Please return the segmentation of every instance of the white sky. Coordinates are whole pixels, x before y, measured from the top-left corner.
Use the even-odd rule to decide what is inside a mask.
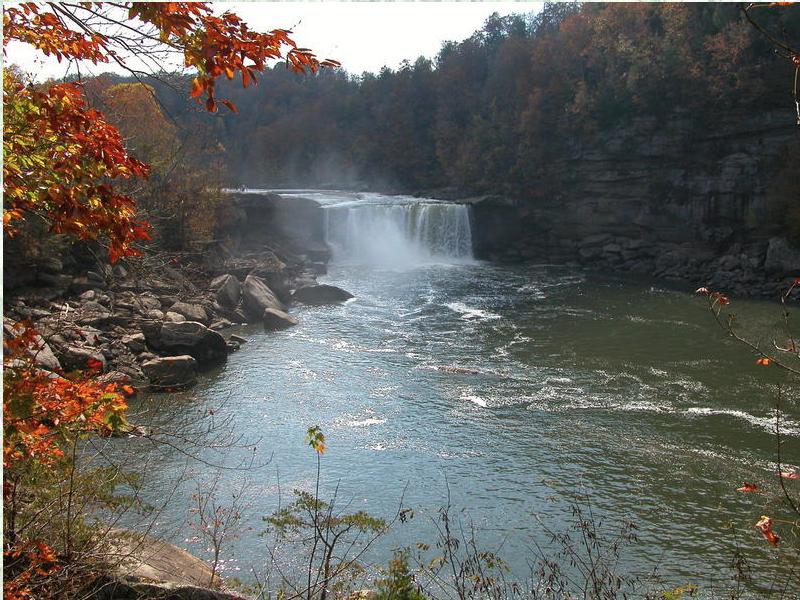
[[[252,28],[264,31],[276,28],[291,29],[298,46],[311,48],[319,57],[339,60],[347,71],[358,74],[364,71],[378,72],[384,65],[395,68],[406,58],[412,62],[420,55],[434,57],[445,40],[461,41],[480,28],[488,16],[495,12],[502,14],[539,12],[542,2],[367,2],[217,2],[212,4],[221,11],[229,9],[240,15]],[[5,62],[17,64],[40,79],[65,76],[67,67],[45,58],[26,45],[11,43],[7,48]],[[111,65],[93,66],[89,64],[81,68],[84,74],[115,70]]]

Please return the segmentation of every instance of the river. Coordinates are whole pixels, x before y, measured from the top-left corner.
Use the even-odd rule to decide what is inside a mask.
[[[716,327],[702,297],[651,282],[615,278],[552,265],[500,266],[471,259],[468,207],[376,195],[297,191],[322,203],[328,212],[328,237],[335,256],[323,281],[348,289],[356,298],[342,305],[292,308],[301,325],[283,332],[265,333],[255,326],[238,331],[251,341],[190,392],[146,399],[136,410],[158,405],[162,414],[192,421],[211,410],[220,423],[227,419],[241,446],[208,436],[223,448],[195,450],[210,463],[231,465],[254,456],[254,468],[220,472],[222,496],[246,481],[241,535],[230,545],[226,570],[242,574],[266,559],[263,517],[288,500],[291,488],[313,490],[317,459],[303,439],[308,426],[319,425],[329,446],[321,461],[323,498],[338,486],[338,504],[388,518],[401,502],[417,515],[375,546],[385,560],[390,548],[433,540],[431,519],[448,498],[462,521],[475,523],[482,546],[499,550],[518,579],[527,577],[532,543],[549,544],[542,525],[559,532],[570,526],[570,497],[588,495],[595,518],[611,529],[623,518],[637,523],[639,542],[623,550],[622,569],[642,574],[655,568],[674,585],[727,580],[736,546],[743,547],[755,567],[782,577],[789,567],[775,565],[774,552],[752,527],[764,510],[775,510],[771,497],[736,492],[744,480],[774,485],[775,441],[773,415],[779,373],[755,365],[755,358]],[[206,481],[217,471],[164,447],[155,452],[142,440],[119,442],[140,461],[147,460],[146,496],[157,502],[188,472]],[[186,520],[194,484],[181,484],[158,521],[182,545],[191,546]],[[746,332],[771,332],[781,324],[777,305],[737,301],[736,308]],[[796,464],[800,458],[800,419],[791,403],[782,425],[784,462]],[[795,398],[798,387],[784,383],[784,396]]]

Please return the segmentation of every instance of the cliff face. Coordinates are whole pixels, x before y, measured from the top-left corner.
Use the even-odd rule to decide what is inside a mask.
[[[507,260],[572,261],[596,267],[687,279],[704,283],[741,285],[746,293],[773,294],[781,277],[800,269],[800,257],[780,237],[785,229],[769,207],[770,190],[791,146],[800,142],[800,131],[791,110],[775,110],[752,114],[726,114],[723,106],[712,126],[698,129],[690,115],[676,113],[666,122],[641,117],[617,128],[569,143],[567,155],[556,162],[548,178],[547,193],[532,189],[528,197],[513,199],[491,196],[473,199],[476,252],[484,258]],[[800,204],[800,188],[795,196]]]

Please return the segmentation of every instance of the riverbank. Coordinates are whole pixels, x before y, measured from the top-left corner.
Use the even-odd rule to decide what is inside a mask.
[[[41,369],[55,373],[93,369],[101,382],[124,382],[141,390],[171,391],[192,386],[200,373],[226,361],[246,340],[230,332],[235,325],[259,323],[267,330],[279,330],[298,324],[288,313],[292,305],[339,302],[350,297],[345,291],[317,284],[316,275],[325,272],[329,255],[320,227],[312,228],[312,218],[293,205],[290,210],[280,196],[268,195],[234,197],[232,203],[237,211],[225,241],[211,241],[193,253],[146,249],[144,256],[110,265],[101,257],[104,253],[79,244],[54,255],[29,259],[22,253],[7,254],[4,305],[4,336],[16,336],[15,324],[23,322],[39,334],[36,362]]]

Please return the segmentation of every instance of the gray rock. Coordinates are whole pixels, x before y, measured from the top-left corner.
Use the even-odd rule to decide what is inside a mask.
[[[99,295],[95,290],[88,290],[79,295],[79,300],[86,302],[92,301],[96,301]]]
[[[242,291],[241,286],[237,278],[229,274],[224,274],[214,279],[211,283],[211,288],[215,293],[215,299],[223,306],[230,308],[235,308],[238,304],[240,300]]]
[[[269,308],[264,311],[263,320],[264,329],[268,331],[273,331],[282,330],[297,325],[298,321],[286,313],[276,309]]]
[[[184,316],[189,321],[199,322],[204,324],[208,324],[208,316],[204,308],[197,304],[192,304],[179,301],[175,303],[169,308],[168,312],[176,313]]]
[[[83,303],[83,309],[85,312],[98,313],[107,313],[108,309],[104,306],[94,300],[88,300]]]
[[[38,259],[38,268],[45,273],[52,274],[58,274],[62,273],[64,267],[62,261],[55,257],[42,257]]]
[[[161,349],[171,354],[188,354],[194,357],[201,366],[222,362],[226,359],[227,351],[225,339],[217,332],[211,330],[198,322],[187,321],[179,323],[165,322],[162,326],[159,334]]]
[[[739,268],[741,263],[740,259],[736,256],[729,255],[725,255],[719,259],[718,268],[723,271],[732,271]]]
[[[140,367],[154,389],[177,388],[189,387],[196,382],[197,374],[197,361],[191,355],[180,355],[168,357],[158,358],[146,361]]]
[[[242,295],[244,303],[244,309],[250,317],[257,318],[261,318],[265,310],[270,308],[282,311],[284,307],[273,292],[261,278],[252,275],[248,275],[244,282],[242,290]]]
[[[137,353],[143,352],[146,348],[146,339],[143,333],[135,333],[135,334],[123,336],[121,339],[122,343],[132,352]]]
[[[223,318],[209,325],[209,329],[216,331],[219,331],[230,327],[234,324],[229,320]]]
[[[244,344],[248,342],[249,341],[248,339],[243,337],[236,334],[232,334],[229,336],[229,340],[234,341],[240,344]]]
[[[764,270],[770,273],[786,275],[793,275],[800,272],[800,250],[793,247],[783,238],[774,237],[769,240],[766,253],[766,258],[764,264]]]
[[[187,320],[185,316],[175,312],[169,311],[162,317],[168,322],[184,322]]]
[[[49,371],[56,371],[61,369],[61,364],[51,348],[40,335],[37,335],[34,341],[36,346],[32,349],[33,353],[34,363],[38,366]]]
[[[322,284],[323,285],[307,286],[299,288],[293,293],[293,300],[304,304],[315,305],[338,303],[345,301],[354,297],[352,294],[338,287],[330,285]]]
[[[99,362],[101,366],[99,370],[104,371],[106,367],[106,357],[100,352],[93,349],[71,345],[58,349],[59,361],[65,371],[77,370],[86,370],[90,368],[90,364]]]

